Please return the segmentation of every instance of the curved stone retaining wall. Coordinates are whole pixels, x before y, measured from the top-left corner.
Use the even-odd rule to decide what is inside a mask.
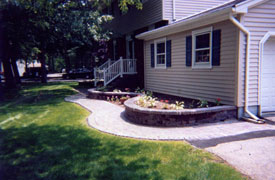
[[[88,98],[93,99],[97,99],[106,100],[108,96],[109,98],[114,97],[115,97],[119,98],[127,96],[134,97],[139,96],[137,95],[142,95],[138,93],[128,92],[106,92],[98,91],[95,89],[89,89],[88,92]]]
[[[128,120],[134,123],[138,124],[151,126],[168,127],[176,127],[206,123],[222,121],[231,118],[236,118],[237,114],[237,109],[233,106],[220,106],[205,108],[188,109],[178,110],[162,110],[146,108],[141,107],[135,104],[137,97],[127,100],[124,104],[126,108],[125,113]]]

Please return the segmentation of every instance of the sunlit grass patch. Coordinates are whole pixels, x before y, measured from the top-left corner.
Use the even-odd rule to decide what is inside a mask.
[[[76,86],[76,83],[53,83],[46,85],[41,85],[37,84],[23,87],[23,88],[14,99],[10,99],[4,103],[0,104],[0,175],[0,179],[77,179],[171,179],[188,179],[192,180],[197,179],[243,179],[240,173],[222,162],[220,159],[202,150],[196,149],[185,142],[171,142],[147,141],[123,138],[102,133],[87,126],[86,121],[89,112],[76,104],[65,102],[64,98],[75,93],[72,87]]]

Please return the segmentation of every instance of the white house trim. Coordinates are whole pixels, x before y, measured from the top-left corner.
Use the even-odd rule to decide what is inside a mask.
[[[269,0],[248,0],[246,1],[245,1],[235,5],[235,9],[234,7],[233,10],[235,13],[247,13],[249,8],[251,8],[263,3]]]
[[[273,32],[267,32],[264,37],[263,37],[259,43],[259,72],[258,79],[259,83],[258,81],[259,86],[258,89],[259,89],[258,94],[259,110],[259,114],[261,117],[262,113],[262,106],[261,108],[262,100],[262,91],[261,93],[262,87],[262,62],[263,58],[264,46],[265,42],[271,37],[275,36],[275,31]]]
[[[164,38],[162,38],[154,40],[154,55],[155,59],[154,57],[155,61],[155,69],[166,69],[166,63],[167,61],[166,57],[167,59],[166,48],[167,48],[166,45],[166,37]],[[165,44],[165,48],[164,52],[165,56],[165,61],[163,66],[158,66],[157,61],[157,43],[161,43],[159,42],[163,43],[162,42]]]
[[[192,69],[211,69],[212,67],[212,35],[213,27],[208,27],[206,28],[201,29],[193,31],[192,32]],[[196,64],[195,60],[196,56],[196,36],[202,35],[205,34],[210,34],[210,39],[209,48],[206,49],[209,49],[209,54],[210,52],[209,59],[209,63],[200,63]],[[201,50],[203,50],[202,48]]]
[[[249,86],[249,67],[250,61],[249,63],[250,57],[250,31],[244,26],[231,14],[230,15],[230,21],[238,27],[241,31],[247,35],[246,56],[246,64],[245,69],[246,67],[245,74],[245,102],[244,111],[252,118],[257,122],[258,120],[259,122],[259,118],[249,111],[248,106],[249,106],[248,104]]]
[[[223,21],[229,19],[229,13],[233,11],[231,5],[230,7],[217,11],[202,15],[200,15],[186,19],[181,20],[169,25],[143,33],[136,35],[136,38],[148,41],[154,39],[181,32],[193,29],[212,24]]]

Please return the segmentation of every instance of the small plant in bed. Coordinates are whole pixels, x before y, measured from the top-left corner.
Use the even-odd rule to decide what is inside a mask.
[[[171,109],[178,110],[184,109],[184,101],[178,102],[180,101],[176,101],[176,103],[175,104],[171,104]]]
[[[208,102],[209,101],[204,100],[200,100],[198,103],[198,107],[200,108],[209,107]]]
[[[129,96],[124,96],[120,98],[120,103],[123,104],[125,104],[123,103],[131,97]]]
[[[156,107],[156,98],[154,98],[151,96],[146,95],[144,96],[139,97],[139,99],[137,101],[137,105],[142,106],[140,107],[151,108]]]
[[[143,93],[144,95],[140,97],[139,98],[136,102],[136,104],[142,107],[157,109],[170,110],[178,110],[187,109],[202,108],[206,108],[221,105],[220,100],[221,102],[220,98],[217,98],[215,103],[202,99],[201,100],[197,100],[180,97],[173,96],[156,93],[154,93],[150,91],[144,91]],[[141,90],[138,91],[141,92]]]
[[[221,105],[221,98],[217,98],[216,101],[216,105],[219,106]]]

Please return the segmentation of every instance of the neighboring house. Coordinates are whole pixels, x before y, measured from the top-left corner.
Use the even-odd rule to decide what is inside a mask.
[[[237,106],[239,118],[244,115],[248,115],[253,118],[257,119],[256,115],[260,115],[265,112],[275,111],[275,0],[241,0],[231,1],[227,3],[202,12],[203,9],[211,8],[210,2],[222,2],[209,0],[201,1],[191,1],[176,0],[176,6],[174,9],[184,10],[175,14],[170,12],[172,7],[167,5],[168,1],[163,0],[160,8],[157,0],[148,0],[148,5],[144,4],[144,10],[151,4],[150,12],[157,15],[150,22],[143,25],[149,25],[147,31],[135,36],[138,40],[144,40],[144,52],[140,51],[139,53],[144,53],[144,79],[145,89],[166,94],[198,99],[203,99],[214,102],[217,98],[221,98],[222,103]],[[161,21],[167,21],[167,26],[156,29],[150,27]],[[182,16],[181,20],[173,22],[173,16],[177,19]],[[133,20],[129,22],[133,24],[142,22]],[[121,23],[121,26],[127,27],[126,21]],[[207,7],[202,7],[202,2],[208,5]],[[131,33],[133,29],[124,32],[122,33]],[[183,5],[179,6],[179,2],[186,2]]]

